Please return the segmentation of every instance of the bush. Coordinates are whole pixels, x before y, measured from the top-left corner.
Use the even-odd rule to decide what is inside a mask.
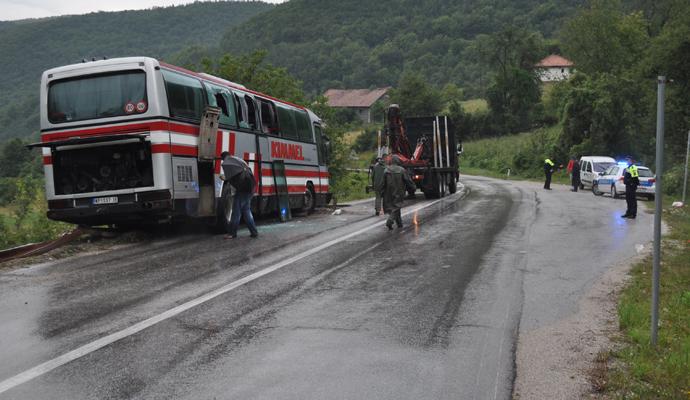
[[[18,178],[13,181],[14,185],[13,189],[15,193],[9,205],[8,212],[0,215],[0,248],[5,248],[27,243],[49,240],[70,229],[71,225],[50,220],[46,218],[47,204],[45,198],[42,179],[34,178]]]
[[[367,129],[360,133],[357,137],[352,147],[355,151],[360,152],[364,152],[368,151],[375,150],[377,145],[377,130],[373,129]]]

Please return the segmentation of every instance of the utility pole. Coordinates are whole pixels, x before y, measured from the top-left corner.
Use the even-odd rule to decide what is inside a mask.
[[[665,76],[658,76],[658,83],[657,115],[656,138],[656,173],[657,177],[655,191],[654,239],[652,285],[651,324],[651,344],[655,347],[657,343],[658,325],[659,291],[660,263],[661,220],[662,212],[662,186],[663,164],[664,140],[665,86],[667,81]]]
[[[688,147],[686,147],[685,152],[685,176],[683,179],[683,205],[685,205],[685,190],[687,189],[688,185],[688,154],[690,154],[690,131],[688,131]]]

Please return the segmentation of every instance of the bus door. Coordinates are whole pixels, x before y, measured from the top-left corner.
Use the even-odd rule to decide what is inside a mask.
[[[313,124],[315,138],[317,145],[317,153],[319,169],[319,187],[322,188],[326,185],[326,181],[323,177],[325,172],[327,172],[327,166],[329,155],[329,146],[330,144],[326,137],[323,133],[321,125],[317,123]]]
[[[291,219],[291,214],[287,181],[285,171],[285,166],[283,160],[273,160],[273,173],[280,221],[285,222]]]

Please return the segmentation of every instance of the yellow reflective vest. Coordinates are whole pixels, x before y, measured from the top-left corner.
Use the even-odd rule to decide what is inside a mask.
[[[545,163],[552,167],[554,166],[554,164],[551,160],[547,158],[546,160],[545,158]]]
[[[628,167],[628,171],[630,174],[631,178],[637,178],[639,177],[639,173],[637,168],[635,165],[631,165]]]

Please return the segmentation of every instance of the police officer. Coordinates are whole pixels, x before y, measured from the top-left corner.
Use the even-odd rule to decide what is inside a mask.
[[[376,158],[376,162],[372,169],[372,185],[376,196],[375,199],[375,215],[379,216],[382,209],[382,205],[383,193],[385,188],[384,183],[384,176],[386,167],[382,157]]]
[[[627,205],[627,209],[625,214],[621,216],[623,218],[636,219],[637,210],[636,191],[639,184],[639,175],[637,167],[633,163],[632,158],[628,157],[627,160],[628,166],[625,170],[623,176],[626,189],[625,196]]]
[[[543,169],[544,167],[545,178],[544,189],[549,190],[551,190],[550,186],[552,173],[554,168],[555,163],[548,158],[546,160],[545,158]]]
[[[389,230],[393,230],[393,224],[396,223],[400,229],[402,226],[401,211],[406,191],[415,188],[414,182],[412,181],[407,172],[401,165],[400,159],[395,154],[388,159],[388,165],[385,170],[384,181],[384,191],[383,204],[384,210],[389,216],[385,224]]]

